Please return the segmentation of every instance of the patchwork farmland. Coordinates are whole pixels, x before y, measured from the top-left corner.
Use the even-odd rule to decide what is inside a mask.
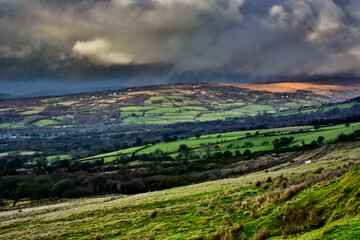
[[[301,85],[304,89],[288,88],[283,84],[284,92],[272,92],[273,84],[256,84],[252,85],[246,84],[234,84],[202,83],[200,84],[182,84],[162,86],[155,86],[124,89],[116,91],[107,91],[92,93],[73,94],[64,96],[31,98],[26,100],[26,104],[21,100],[17,99],[0,101],[0,128],[10,128],[31,126],[46,127],[69,127],[85,125],[101,124],[132,125],[138,124],[147,125],[151,124],[162,125],[184,122],[199,122],[230,119],[267,114],[287,115],[317,111],[320,104],[338,102],[357,96],[360,92],[360,88],[357,84],[352,88],[335,85],[313,84]],[[351,108],[353,104],[343,104],[337,108]],[[330,111],[331,107],[322,109],[322,111]],[[325,91],[319,91],[322,87]]]

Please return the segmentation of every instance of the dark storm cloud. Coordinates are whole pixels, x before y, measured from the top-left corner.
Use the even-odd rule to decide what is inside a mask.
[[[218,76],[281,77],[335,75],[347,74],[352,75],[360,75],[360,2],[356,0],[229,0],[139,0],[0,0],[0,80],[58,79],[66,81],[112,78],[120,78],[143,79],[147,76],[161,79],[185,77],[191,74],[191,79],[198,77]]]

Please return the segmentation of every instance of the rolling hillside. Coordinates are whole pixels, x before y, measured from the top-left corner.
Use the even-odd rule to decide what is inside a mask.
[[[359,191],[360,171],[358,167],[360,157],[359,142],[347,144],[337,144],[320,157],[313,151],[305,152],[289,163],[262,171],[237,178],[214,181],[166,190],[130,196],[119,195],[69,200],[54,204],[24,207],[21,213],[16,209],[0,212],[0,238],[5,239],[52,239],[56,238],[69,239],[236,239],[308,239],[354,239],[360,235],[359,204]],[[316,156],[310,164],[303,164],[312,156]]]

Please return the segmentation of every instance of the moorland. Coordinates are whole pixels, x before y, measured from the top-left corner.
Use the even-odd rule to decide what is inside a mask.
[[[352,239],[360,234],[358,196],[360,121],[360,85],[355,82],[313,81],[312,82],[235,84],[205,83],[150,86],[107,91],[22,99],[5,99],[0,101],[0,191],[1,213],[0,236],[4,239],[20,239],[24,237],[33,239],[56,238],[89,239],[288,239]]]

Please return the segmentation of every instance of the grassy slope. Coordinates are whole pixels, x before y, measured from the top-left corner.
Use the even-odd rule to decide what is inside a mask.
[[[343,177],[324,184],[319,184],[310,189],[301,192],[286,202],[278,204],[270,204],[261,211],[258,218],[252,219],[244,212],[238,210],[244,202],[251,200],[254,196],[266,193],[268,190],[253,185],[254,180],[266,178],[270,175],[273,179],[281,174],[289,177],[298,178],[302,172],[312,172],[319,167],[333,167],[340,166],[349,161],[359,160],[360,154],[359,143],[348,147],[343,147],[336,151],[327,152],[323,157],[314,160],[312,164],[302,164],[280,170],[270,169],[268,173],[260,172],[237,178],[214,181],[161,191],[142,194],[117,199],[108,197],[88,199],[71,200],[70,204],[62,207],[56,206],[40,209],[24,209],[22,213],[0,213],[0,239],[36,239],[53,238],[88,239],[100,238],[107,239],[201,239],[227,229],[233,229],[245,234],[250,237],[263,226],[267,227],[272,234],[276,234],[275,224],[279,222],[277,215],[285,211],[289,202],[295,202],[302,206],[310,197],[316,199],[315,206],[322,209],[326,225],[321,228],[295,236],[287,236],[296,239],[332,239],[342,233],[342,239],[354,239],[350,236],[360,236],[360,221],[356,216],[359,212],[359,193],[360,169],[350,172]],[[305,154],[296,160],[301,163],[309,156]],[[350,227],[346,225],[345,218],[347,212],[349,217]],[[244,222],[243,231],[238,227],[240,222]],[[280,235],[272,238],[279,239]],[[350,230],[344,234],[341,232]]]
[[[292,202],[304,206],[309,199],[314,199],[315,203],[314,206],[322,211],[322,215],[326,226],[295,237],[299,239],[356,239],[360,238],[360,223],[358,215],[360,212],[360,203],[359,199],[360,193],[360,189],[358,184],[360,180],[360,166],[356,169],[346,174],[342,177],[329,183],[318,185],[299,194]],[[274,221],[274,214],[268,218],[264,217],[264,224],[269,223],[269,221]]]

